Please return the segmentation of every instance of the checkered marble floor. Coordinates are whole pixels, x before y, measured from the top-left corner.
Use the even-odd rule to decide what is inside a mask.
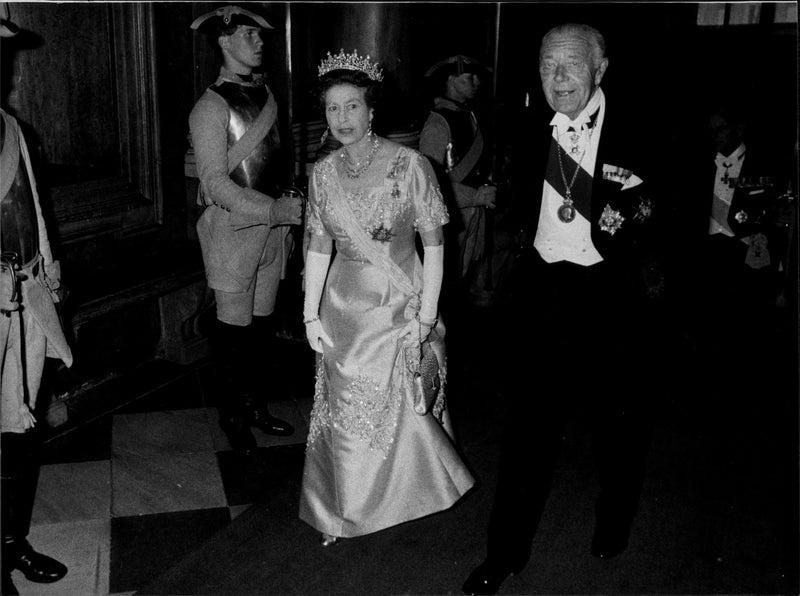
[[[130,594],[231,522],[239,513],[280,487],[281,479],[302,464],[312,393],[289,390],[269,401],[271,413],[290,422],[297,431],[290,437],[271,437],[254,428],[259,450],[247,458],[232,451],[217,422],[217,412],[208,389],[212,372],[207,364],[194,367],[117,410],[46,441],[42,449],[42,461],[29,541],[38,551],[57,558],[70,568],[65,579],[50,585],[30,583],[16,570],[12,576],[21,594],[44,595]]]

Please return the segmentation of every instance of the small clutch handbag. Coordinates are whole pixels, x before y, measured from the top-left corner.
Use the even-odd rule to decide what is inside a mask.
[[[439,372],[439,363],[437,357],[428,340],[420,344],[420,348],[421,352],[419,366],[417,370],[414,374],[414,411],[420,415],[426,415],[431,409],[436,400],[441,387],[441,382]]]

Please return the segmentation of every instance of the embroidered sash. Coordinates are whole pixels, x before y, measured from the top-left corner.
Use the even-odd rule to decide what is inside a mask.
[[[545,179],[550,185],[563,199],[566,195],[566,188],[560,171],[557,151],[561,153],[561,160],[565,167],[564,176],[570,181],[576,168],[580,168],[571,191],[573,205],[584,218],[591,221],[590,207],[593,177],[564,151],[556,139],[551,136]],[[569,163],[572,167],[565,165]]]
[[[343,188],[334,167],[330,161],[327,165],[329,169],[329,178],[335,180],[337,188],[335,189],[341,200],[330,201],[329,207],[348,236],[358,250],[370,263],[378,268],[405,294],[412,298],[405,313],[407,319],[411,320],[419,309],[420,303],[420,290],[398,265],[382,251],[377,248],[375,242],[362,227],[356,215],[346,199],[346,193]]]

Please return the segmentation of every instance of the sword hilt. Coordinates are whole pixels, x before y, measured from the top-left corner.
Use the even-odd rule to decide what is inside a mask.
[[[10,272],[12,283],[12,293],[10,299],[11,302],[15,302],[19,295],[19,281],[17,273],[20,269],[19,258],[19,254],[12,251],[6,251],[1,253],[0,254],[0,266],[2,270]],[[10,317],[10,311],[2,310],[2,314]]]

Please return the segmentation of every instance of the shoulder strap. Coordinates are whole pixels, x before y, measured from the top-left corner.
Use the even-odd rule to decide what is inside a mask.
[[[272,92],[268,90],[269,94],[267,102],[257,118],[244,134],[228,151],[228,172],[231,173],[258,145],[269,132],[277,119],[277,105]]]
[[[477,164],[483,151],[484,143],[480,127],[478,126],[473,113],[464,111],[460,113],[468,113],[471,117],[475,126],[475,133],[472,144],[460,161],[448,173],[451,180],[458,183],[464,180],[473,170]],[[445,122],[448,128],[450,138],[452,138],[453,125],[450,120],[454,113],[453,110],[436,107],[431,110],[431,113],[439,115]]]
[[[466,178],[473,170],[477,164],[482,153],[484,144],[482,134],[480,128],[476,128],[476,133],[471,146],[466,154],[457,165],[450,170],[449,175],[452,180],[456,182],[460,182]]]
[[[228,174],[232,173],[236,168],[258,145],[268,133],[277,120],[277,105],[273,95],[268,88],[268,99],[258,116],[242,137],[229,149],[227,154],[228,166]],[[196,201],[197,205],[203,206],[211,204],[211,200],[203,189],[203,185],[199,183]]]
[[[2,113],[2,117],[5,123],[4,129],[4,135],[0,176],[0,199],[6,196],[14,181],[19,165],[20,150],[19,147],[19,134],[16,121]]]

